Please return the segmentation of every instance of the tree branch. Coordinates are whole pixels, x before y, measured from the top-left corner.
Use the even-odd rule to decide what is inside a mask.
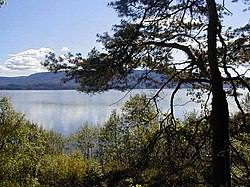
[[[158,41],[147,41],[149,42],[145,42],[141,45],[154,45],[158,47],[172,48],[180,50],[186,53],[189,59],[191,59],[192,64],[195,64],[196,63],[196,59],[194,55],[188,46],[181,45],[177,43],[166,43],[162,41],[156,42]]]

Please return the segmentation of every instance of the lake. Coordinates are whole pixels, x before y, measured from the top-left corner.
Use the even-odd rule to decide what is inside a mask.
[[[91,125],[101,125],[106,120],[107,120],[112,110],[116,109],[119,111],[126,101],[132,96],[138,93],[143,94],[147,94],[149,97],[154,95],[157,90],[142,89],[144,90],[134,90],[130,93],[113,90],[101,94],[89,95],[72,90],[16,90],[0,91],[0,96],[9,96],[15,110],[26,115],[26,118],[35,123],[45,128],[45,129],[54,130],[65,135],[75,132],[79,127],[85,123],[89,123]],[[176,107],[175,112],[176,117],[183,119],[186,112],[195,110],[199,111],[200,107],[197,103],[191,102],[181,107],[190,99],[186,95],[186,89],[181,89],[178,93],[175,102]],[[169,109],[169,102],[170,96],[173,90],[171,89],[165,89],[161,95],[161,98],[158,102],[159,107],[163,112],[167,112]]]

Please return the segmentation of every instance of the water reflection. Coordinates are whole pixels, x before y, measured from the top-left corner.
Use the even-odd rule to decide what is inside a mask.
[[[72,90],[63,91],[59,90],[55,90],[51,91],[1,91],[1,95],[10,97],[14,107],[18,111],[24,113],[28,119],[42,126],[47,129],[52,129],[63,134],[67,134],[75,132],[83,123],[96,124],[102,124],[109,116],[112,110],[116,109],[119,110],[130,97],[132,95],[139,93],[143,93],[149,96],[155,94],[156,90],[136,90],[126,95],[126,93],[113,90],[100,95],[98,94],[92,96]],[[183,119],[184,114],[193,110],[200,111],[200,106],[193,102],[190,102],[183,107],[182,105],[191,99],[186,96],[186,89],[181,89],[178,93],[174,104],[177,105],[175,112],[176,117]],[[169,109],[169,104],[170,96],[173,90],[167,88],[161,95],[162,99],[158,100],[158,106],[163,112],[167,112]],[[231,107],[231,111],[234,110],[235,107]],[[120,101],[119,100],[125,96],[125,98]]]
[[[0,95],[10,97],[13,105],[16,110],[25,114],[28,119],[42,126],[47,129],[53,129],[64,134],[72,133],[78,129],[83,123],[96,124],[101,124],[107,119],[110,114],[112,110],[117,109],[123,106],[125,100],[124,100],[115,104],[112,103],[117,102],[124,94],[124,93],[116,91],[112,91],[111,93],[105,93],[101,95],[95,95],[91,96],[71,90],[65,91],[2,91]]]

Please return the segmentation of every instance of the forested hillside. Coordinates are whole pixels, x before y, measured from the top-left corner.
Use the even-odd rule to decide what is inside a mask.
[[[74,80],[69,81],[65,82],[63,81],[66,77],[63,72],[56,73],[48,72],[43,73],[39,73],[33,74],[29,76],[13,77],[0,77],[0,89],[11,90],[55,90],[76,89],[78,85]],[[161,75],[154,72],[149,72],[145,74],[146,71],[140,70],[135,70],[132,74],[128,75],[124,80],[112,80],[116,83],[109,88],[114,89],[128,89],[133,88],[137,89],[142,88],[159,88],[162,84],[162,80],[168,77]],[[138,84],[137,81],[139,79],[146,79]]]
[[[60,80],[64,78],[64,73],[59,73],[57,74],[49,72],[45,72],[47,73],[41,73],[33,74],[29,76],[13,77],[0,77],[0,89],[13,90],[41,90],[46,89],[44,90],[51,89],[75,89],[76,86],[73,81],[69,82],[65,84]]]

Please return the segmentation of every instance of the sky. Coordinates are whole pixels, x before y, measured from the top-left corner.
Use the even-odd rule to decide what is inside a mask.
[[[99,33],[101,34],[107,31],[111,31],[112,25],[120,23],[116,13],[112,8],[107,6],[109,0],[23,0],[7,0],[8,5],[0,7],[0,76],[12,76],[27,75],[33,73],[42,71],[40,64],[40,61],[43,59],[47,52],[53,51],[57,54],[70,52],[75,53],[81,52],[85,56],[94,47],[98,47],[101,45],[96,42],[96,34]]]
[[[55,52],[57,55],[69,52],[76,53],[80,52],[86,57],[88,53],[93,47],[101,48],[99,43],[96,42],[96,33],[111,32],[112,25],[117,24],[120,22],[116,12],[111,8],[106,5],[112,0],[24,0],[15,1],[13,0],[7,0],[8,5],[0,7],[0,76],[16,76],[27,75],[46,70],[39,64],[48,52]],[[227,18],[225,23],[232,25],[243,25],[249,21],[249,12],[245,13],[241,11],[243,9],[241,5],[237,4],[232,5],[228,4],[229,10],[235,14]]]

